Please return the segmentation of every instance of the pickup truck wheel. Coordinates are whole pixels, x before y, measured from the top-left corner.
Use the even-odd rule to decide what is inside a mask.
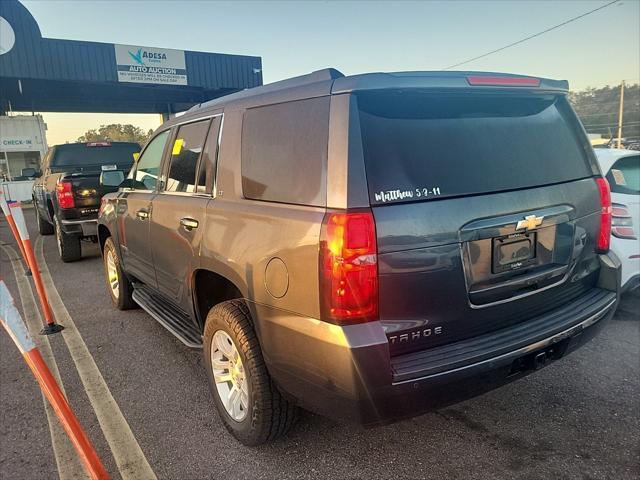
[[[39,234],[45,236],[54,234],[54,226],[47,221],[43,219],[37,211],[37,206],[36,211],[37,225]]]
[[[204,358],[212,392],[217,409],[224,425],[229,432],[244,445],[253,446],[261,444],[285,434],[293,424],[297,415],[297,407],[283,397],[271,379],[265,365],[258,340],[253,329],[249,309],[242,300],[230,300],[214,306],[207,315],[204,333]]]
[[[54,217],[56,238],[60,257],[64,263],[78,261],[81,257],[81,241],[80,236],[67,234],[62,230],[59,218],[56,216]]]
[[[120,310],[134,309],[136,305],[132,298],[133,286],[122,270],[112,238],[110,237],[106,239],[103,251],[103,258],[106,283],[113,305]]]

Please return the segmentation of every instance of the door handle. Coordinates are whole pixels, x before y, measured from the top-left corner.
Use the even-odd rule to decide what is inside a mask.
[[[148,211],[144,209],[139,209],[141,210],[136,211],[136,215],[139,219],[144,220],[148,218],[149,216],[149,215]]]
[[[185,217],[180,219],[180,223],[185,229],[189,231],[198,228],[199,224],[200,223],[196,220],[188,217]]]

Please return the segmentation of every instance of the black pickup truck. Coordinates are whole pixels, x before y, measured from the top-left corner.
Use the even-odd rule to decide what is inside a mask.
[[[38,175],[33,188],[33,197],[39,233],[43,235],[52,235],[55,231],[60,257],[65,263],[81,259],[81,240],[85,239],[97,241],[97,217],[101,199],[104,194],[118,189],[114,187],[101,186],[100,181],[101,172],[129,171],[136,155],[140,150],[138,143],[126,142],[91,142],[59,145],[50,148],[43,161],[42,174]]]

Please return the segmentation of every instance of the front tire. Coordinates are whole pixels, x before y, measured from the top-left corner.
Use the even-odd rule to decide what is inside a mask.
[[[136,307],[136,304],[132,298],[133,286],[123,271],[113,242],[111,237],[108,237],[105,242],[103,253],[103,259],[106,283],[113,305],[120,310],[128,310]]]
[[[67,234],[62,230],[61,223],[58,217],[54,216],[55,226],[55,231],[59,254],[62,261],[66,263],[76,261],[81,259],[81,239],[79,235],[73,235]]]
[[[238,440],[245,445],[250,446],[258,445],[284,435],[294,423],[297,415],[297,407],[285,399],[274,384],[266,368],[258,340],[252,326],[251,317],[248,307],[242,300],[230,300],[214,306],[207,316],[204,333],[204,358],[211,389],[218,412],[226,429]]]

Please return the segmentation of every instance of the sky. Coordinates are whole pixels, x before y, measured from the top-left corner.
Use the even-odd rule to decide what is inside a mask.
[[[38,22],[44,37],[126,44],[200,51],[261,56],[265,83],[332,66],[345,74],[381,71],[438,70],[485,53],[546,29],[609,2],[600,0],[476,1],[406,1],[385,2],[345,1],[223,2],[201,1],[90,1],[22,0]],[[622,0],[604,9],[524,43],[467,64],[458,69],[517,73],[568,80],[572,89],[619,84],[623,79],[631,83],[640,82],[640,0]],[[161,123],[158,115],[84,114],[44,113],[49,145],[75,140],[88,129],[111,123],[132,123],[145,129],[155,128]]]

